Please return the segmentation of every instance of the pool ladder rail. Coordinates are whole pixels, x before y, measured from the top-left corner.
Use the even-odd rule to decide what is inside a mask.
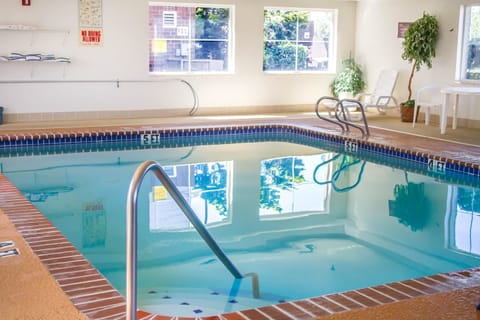
[[[362,138],[370,137],[370,132],[363,104],[359,100],[349,99],[339,99],[335,97],[329,96],[323,96],[317,100],[315,107],[315,112],[318,118],[334,124],[340,127],[343,134],[350,131],[350,126],[355,128],[362,132]],[[335,117],[334,119],[320,115],[319,107],[325,100],[335,104]],[[347,108],[351,107],[354,106],[360,110],[361,114],[360,120],[362,120],[364,125],[362,126],[354,123],[351,119],[350,114]]]
[[[170,194],[179,207],[192,224],[203,239],[213,252],[236,279],[240,279],[248,277],[252,277],[252,289],[254,298],[259,298],[259,282],[257,273],[249,273],[242,275],[213,238],[193,210],[186,200],[161,166],[161,165],[154,161],[150,160],[144,162],[138,167],[133,176],[129,187],[126,206],[127,224],[127,248],[126,271],[126,320],[137,320],[137,225],[137,201],[138,193],[141,183],[148,172],[152,171]]]

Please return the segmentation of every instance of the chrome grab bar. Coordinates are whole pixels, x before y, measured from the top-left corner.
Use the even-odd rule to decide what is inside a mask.
[[[339,99],[334,97],[327,96],[323,96],[317,100],[315,107],[315,112],[318,118],[323,120],[334,124],[339,126],[341,129],[343,134],[346,131],[348,131],[348,127],[346,128],[339,122],[331,119],[327,117],[322,116],[319,112],[319,106],[322,101],[327,100],[334,101],[336,102],[336,106],[335,110],[336,110],[339,102]]]
[[[0,84],[54,84],[61,83],[59,84],[68,83],[111,83],[115,84],[118,89],[121,83],[157,83],[177,81],[182,83],[186,85],[190,90],[192,94],[193,98],[193,105],[190,111],[189,110],[189,115],[192,116],[197,112],[199,104],[199,99],[197,93],[191,84],[187,81],[183,79],[173,78],[172,79],[154,80],[122,80],[118,79],[114,80],[12,80],[0,81]]]
[[[370,133],[364,107],[360,101],[352,99],[341,99],[337,104],[335,110],[335,115],[338,121],[344,124],[348,127],[349,126],[355,127],[356,128],[362,132],[362,138],[366,136],[369,137]],[[361,116],[364,123],[365,130],[360,126],[351,122],[346,116],[346,113],[344,103],[346,102],[352,104],[357,104],[361,112]],[[344,119],[343,120],[338,116],[339,108]]]
[[[242,275],[225,254],[212,237],[178,189],[158,163],[150,160],[144,162],[138,167],[133,176],[129,187],[126,206],[127,222],[127,240],[126,279],[126,314],[127,320],[132,320],[136,319],[137,303],[137,222],[137,198],[140,185],[147,173],[151,170],[161,182],[166,189],[203,239],[219,259],[236,279],[252,276],[252,282],[253,294],[255,298],[259,298],[259,291],[258,278],[257,274],[253,273]]]
[[[342,134],[350,131],[350,126],[354,127],[358,129],[362,132],[362,138],[367,137],[371,134],[370,133],[366,117],[364,108],[361,102],[357,100],[349,99],[343,99],[341,100],[335,97],[329,96],[323,96],[317,100],[315,107],[315,112],[318,118],[334,124],[339,126],[342,130]],[[343,103],[346,102],[351,104],[353,103],[358,105],[361,111],[362,117],[364,124],[365,130],[360,126],[351,122],[353,121],[349,120],[350,115],[348,111],[345,107]],[[329,100],[335,102],[335,120],[329,118],[321,115],[319,111],[319,106],[323,100]]]

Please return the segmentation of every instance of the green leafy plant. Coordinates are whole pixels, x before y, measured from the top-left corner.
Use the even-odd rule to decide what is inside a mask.
[[[357,64],[354,58],[350,57],[342,61],[344,69],[339,73],[330,86],[332,93],[335,97],[338,97],[339,93],[345,92],[349,92],[355,95],[363,91],[366,87],[366,83],[364,79],[362,70],[359,64]]]
[[[414,232],[423,229],[427,224],[429,220],[429,216],[427,208],[427,200],[424,193],[424,183],[413,183],[409,182],[405,185],[399,184],[395,184],[394,191],[395,200],[390,200],[389,203],[390,215],[396,217],[401,224],[409,227]]]
[[[287,71],[291,71],[296,69],[303,70],[307,69],[309,47],[301,43],[297,44],[293,40],[297,38],[297,25],[304,26],[308,25],[308,12],[303,12],[276,10],[264,10],[264,17],[265,21],[264,30],[264,38],[269,40],[264,42],[263,70]]]
[[[412,102],[412,91],[411,87],[413,78],[415,72],[420,70],[421,66],[425,65],[430,69],[432,66],[432,59],[435,57],[436,53],[435,49],[439,32],[439,25],[436,17],[423,12],[423,16],[415,21],[410,25],[405,33],[405,37],[403,43],[402,42],[403,48],[402,59],[406,60],[410,63],[412,63],[412,67],[408,83],[408,97],[407,102],[411,101],[408,105],[413,106],[415,102]]]

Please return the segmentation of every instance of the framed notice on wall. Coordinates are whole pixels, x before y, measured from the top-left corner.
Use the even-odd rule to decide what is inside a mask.
[[[397,36],[399,38],[404,38],[405,33],[410,25],[412,23],[410,22],[400,22],[398,23]]]
[[[83,45],[98,45],[102,44],[103,40],[103,21],[102,4],[102,0],[79,0],[79,31],[80,43]]]

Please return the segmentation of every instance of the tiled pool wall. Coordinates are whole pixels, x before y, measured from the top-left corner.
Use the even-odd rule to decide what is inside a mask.
[[[47,132],[27,134],[7,135],[0,135],[0,157],[10,157],[44,154],[136,149],[192,146],[203,144],[222,144],[246,142],[273,141],[281,141],[299,143],[335,152],[342,152],[360,159],[404,169],[436,177],[444,181],[455,181],[460,178],[463,182],[474,181],[480,178],[480,164],[473,163],[418,151],[411,150],[358,138],[322,132],[290,125],[264,124],[260,125],[214,126],[207,128],[174,128],[141,130],[137,129],[119,130],[73,130],[69,132]]]
[[[458,175],[472,177],[478,186],[479,170],[478,165],[381,144],[364,140],[330,134],[288,125],[250,125],[246,126],[221,126],[202,129],[196,128],[137,130],[97,130],[13,135],[0,136],[0,157],[56,153],[83,152],[140,148],[155,148],[163,146],[188,146],[205,143],[202,138],[207,136],[212,144],[233,143],[253,141],[268,141],[281,141],[301,143],[337,152],[345,152],[359,158],[409,169],[438,176],[444,179],[455,179]],[[0,208],[9,218],[23,237],[76,307],[90,319],[125,319],[125,299],[32,204],[21,193],[7,178],[0,173]],[[203,318],[211,320],[304,319],[312,319],[343,312],[376,306],[442,292],[449,292],[459,289],[480,286],[480,268],[466,270],[441,274],[317,297]],[[156,315],[139,310],[138,319],[181,319],[176,317]],[[433,160],[444,164],[441,170],[428,170]],[[141,142],[145,135],[149,138],[157,136],[159,142]],[[196,319],[202,319],[200,314]]]

